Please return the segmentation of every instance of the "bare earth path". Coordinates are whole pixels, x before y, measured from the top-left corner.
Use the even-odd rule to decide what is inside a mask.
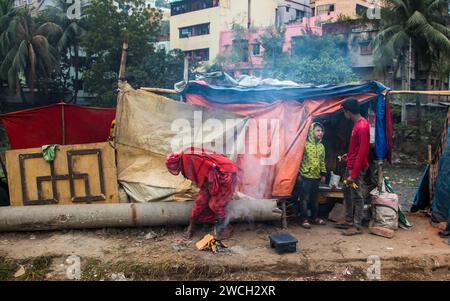
[[[438,230],[429,225],[427,217],[422,213],[407,216],[414,227],[410,230],[399,229],[392,240],[368,234],[366,229],[364,235],[345,237],[331,225],[317,226],[310,230],[305,230],[294,224],[289,225],[287,231],[298,239],[297,253],[278,255],[269,246],[268,235],[281,230],[279,223],[271,224],[239,224],[234,226],[234,235],[227,242],[229,252],[214,254],[210,252],[196,250],[195,244],[210,228],[199,229],[191,243],[185,248],[180,248],[177,243],[183,231],[183,227],[132,229],[114,229],[13,233],[0,233],[0,280],[29,279],[37,279],[62,280],[67,279],[66,272],[68,265],[64,262],[69,255],[78,255],[81,260],[82,279],[103,280],[119,279],[146,280],[222,280],[367,280],[366,272],[368,267],[367,258],[371,255],[377,255],[381,261],[381,280],[450,280],[450,249],[437,234]],[[405,175],[404,169],[390,172],[394,182],[394,188],[400,193],[412,195],[410,179],[420,177],[420,169],[415,168]],[[19,269],[21,264],[27,273],[20,277],[14,277],[14,273]],[[405,205],[409,206],[410,202],[405,195]],[[398,173],[403,180],[396,179]]]

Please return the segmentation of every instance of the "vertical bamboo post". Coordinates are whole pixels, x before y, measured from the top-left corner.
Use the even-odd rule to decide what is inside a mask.
[[[184,67],[183,80],[186,84],[188,82],[189,78],[189,57],[186,55],[185,54],[184,61]]]
[[[119,83],[125,81],[125,73],[127,57],[128,45],[128,39],[126,36],[123,43],[122,52],[120,65],[119,74]]]
[[[378,190],[380,194],[381,194],[384,181],[383,170],[383,161],[381,160],[377,162],[377,166],[378,180]]]
[[[187,54],[185,54],[184,59],[183,79],[183,81],[186,85],[187,85],[189,81],[189,58]],[[180,102],[183,102],[183,97],[181,93],[180,94]]]
[[[287,200],[285,199],[283,199],[282,202],[282,225],[283,229],[287,229],[287,215],[286,204]]]
[[[61,112],[62,128],[62,145],[65,145],[66,143],[66,133],[65,120],[64,105],[66,104],[62,103],[61,106]]]
[[[434,169],[432,163],[432,145],[428,145],[428,154],[429,172],[429,193],[430,203],[431,203],[433,195],[433,185]]]

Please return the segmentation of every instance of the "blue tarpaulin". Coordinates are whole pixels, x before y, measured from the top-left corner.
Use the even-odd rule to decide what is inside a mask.
[[[213,85],[208,85],[191,81],[183,93],[188,94],[199,94],[207,98],[209,102],[224,104],[240,104],[257,102],[273,102],[279,100],[301,101],[312,99],[319,99],[349,96],[364,93],[371,93],[380,94],[388,89],[380,83],[374,81],[362,84],[342,85],[328,85],[307,87],[297,86],[258,86],[249,88],[240,86],[232,87],[228,87]]]

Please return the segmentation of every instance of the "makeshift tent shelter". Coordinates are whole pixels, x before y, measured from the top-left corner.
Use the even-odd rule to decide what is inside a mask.
[[[110,127],[116,111],[114,108],[100,108],[74,105],[63,103],[59,103],[53,105],[41,107],[4,114],[0,116],[2,122],[7,132],[11,149],[20,149],[40,147],[49,144],[58,144],[63,145],[93,143],[107,141]]]
[[[435,222],[446,222],[450,214],[450,181],[448,180],[450,177],[450,109],[449,111],[444,126],[440,141],[433,158],[422,176],[419,183],[418,190],[414,198],[411,210],[415,211],[429,207],[431,202],[432,208],[432,220]]]
[[[255,120],[259,131],[267,124],[259,121],[276,120],[279,126],[279,141],[270,141],[274,137],[273,132],[268,134],[269,152],[260,152],[256,154],[243,153],[238,156],[238,163],[243,172],[239,185],[239,190],[244,193],[256,197],[289,197],[292,191],[301,160],[308,131],[313,119],[332,115],[340,110],[340,104],[350,97],[355,98],[362,104],[375,103],[376,109],[375,158],[379,160],[390,158],[392,150],[392,127],[389,103],[386,97],[388,89],[379,83],[371,82],[364,84],[335,86],[331,85],[315,87],[309,86],[270,86],[266,85],[246,88],[242,87],[228,87],[209,85],[203,81],[189,83],[183,92],[185,98],[188,103],[212,109],[219,109],[235,113],[245,117],[250,117]],[[270,157],[275,151],[279,160],[271,164],[261,164],[261,159]],[[246,144],[257,143],[260,151],[261,141],[251,141],[247,138]],[[275,142],[279,145],[275,149],[271,148]]]
[[[164,164],[165,156],[171,152],[180,150],[188,146],[203,146],[226,154],[237,162],[241,171],[239,185],[239,191],[253,198],[264,199],[290,196],[300,163],[308,129],[314,118],[333,115],[340,110],[340,103],[350,97],[357,98],[363,105],[376,104],[376,154],[378,159],[385,159],[391,152],[391,133],[389,104],[385,97],[387,88],[375,82],[359,85],[308,87],[267,86],[251,88],[212,86],[202,82],[190,82],[183,93],[187,103],[176,102],[143,90],[135,90],[127,85],[121,87],[117,111],[116,126],[116,140],[118,160],[118,179],[133,198],[142,202],[193,198],[190,182],[184,180],[181,176],[175,177],[168,173]],[[257,134],[251,133],[256,129]]]

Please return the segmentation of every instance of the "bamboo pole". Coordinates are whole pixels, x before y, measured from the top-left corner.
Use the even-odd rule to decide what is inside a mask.
[[[121,59],[119,73],[119,82],[121,82],[125,81],[125,73],[127,57],[128,45],[128,38],[126,37],[123,43]]]
[[[434,169],[432,163],[432,158],[433,160],[432,153],[432,145],[428,145],[428,154],[429,172],[429,190],[430,204],[433,196],[433,179]]]
[[[377,164],[378,182],[378,190],[380,194],[382,193],[382,189],[384,180],[383,171],[383,161],[378,161]]]
[[[395,94],[399,95],[404,94],[409,94],[428,95],[433,95],[446,96],[450,96],[450,90],[440,91],[420,91],[402,90],[395,90],[388,92],[391,94]]]
[[[139,89],[148,92],[156,93],[167,94],[178,94],[178,92],[176,90],[170,89],[152,88],[146,87],[142,87]]]

